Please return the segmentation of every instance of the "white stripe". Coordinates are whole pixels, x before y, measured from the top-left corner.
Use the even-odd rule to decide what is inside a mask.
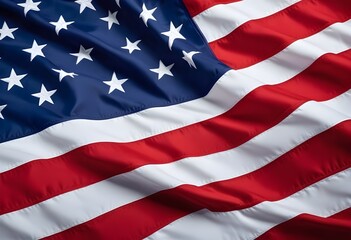
[[[194,240],[213,239],[221,240],[222,239],[251,240],[256,238],[271,228],[279,224],[304,213],[310,214],[322,217],[327,217],[351,207],[351,189],[350,185],[351,179],[351,169],[348,169],[308,187],[282,200],[273,202],[264,202],[250,208],[228,212],[218,213],[211,212],[207,210],[202,210],[175,221],[147,238],[146,239],[153,240],[160,239],[164,240],[169,239],[175,240],[190,239]]]
[[[87,221],[109,211],[157,192],[184,184],[189,184],[199,186],[212,182],[224,180],[239,176],[257,169],[267,164],[286,152],[308,139],[344,120],[351,118],[351,109],[349,105],[351,101],[351,89],[350,91],[332,100],[324,102],[309,102],[303,105],[287,118],[279,124],[254,138],[245,144],[235,149],[202,157],[184,159],[174,163],[154,165],[147,165],[135,170],[68,193],[63,194],[27,208],[0,216],[0,239],[11,239],[15,237],[21,239],[41,238],[64,230],[68,228]],[[302,122],[305,128],[300,128]],[[278,135],[285,135],[278,139]],[[56,216],[55,219],[48,216]],[[325,116],[322,120],[320,115]]]
[[[301,0],[278,0],[280,1],[272,0],[246,0],[227,4],[222,4],[216,5],[204,11],[193,18],[196,23],[201,31],[208,42],[212,42],[226,36],[238,27],[244,23],[248,21],[263,18],[273,14],[282,10],[300,1]]]
[[[0,144],[1,159],[0,164],[0,173],[11,169],[35,159],[43,159],[55,157],[81,146],[98,142],[131,142],[169,131],[212,118],[225,112],[235,105],[244,96],[256,88],[268,84],[277,84],[285,81],[304,70],[319,57],[327,52],[338,53],[351,48],[351,20],[345,23],[338,23],[313,36],[296,42],[283,51],[272,58],[248,68],[237,71],[229,71],[219,79],[207,96],[203,98],[172,106],[148,109],[134,114],[107,120],[73,120],[55,125],[37,134],[14,140]],[[301,47],[307,50],[301,52]],[[317,49],[311,45],[318,46]]]

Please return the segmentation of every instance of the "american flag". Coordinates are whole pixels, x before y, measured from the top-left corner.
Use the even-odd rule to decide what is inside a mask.
[[[234,239],[289,240],[351,240],[351,0],[79,0],[0,0],[0,240],[34,239],[71,240],[149,239],[206,240]]]

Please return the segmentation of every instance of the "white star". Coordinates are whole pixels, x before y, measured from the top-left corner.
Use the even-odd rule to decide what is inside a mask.
[[[68,76],[72,78],[76,77],[74,76],[79,76],[75,73],[71,72],[71,73],[63,71],[65,70],[59,69],[61,70],[55,69],[51,69],[54,71],[58,73],[59,73],[59,77],[60,83],[63,79],[64,78]]]
[[[32,96],[39,98],[39,106],[41,106],[44,102],[48,102],[52,104],[54,104],[51,98],[51,96],[58,90],[54,90],[48,91],[47,90],[43,84],[41,85],[41,89],[39,93],[32,94]]]
[[[7,37],[14,39],[15,39],[13,33],[13,32],[17,30],[19,28],[9,28],[6,22],[4,21],[2,28],[0,30],[0,40],[1,40]]]
[[[80,49],[78,53],[71,53],[70,55],[76,56],[77,58],[76,64],[77,64],[84,59],[86,59],[92,61],[93,61],[90,55],[93,49],[94,48],[86,49],[81,45],[80,44]]]
[[[169,37],[169,40],[168,44],[171,51],[171,49],[173,44],[176,39],[181,39],[185,40],[186,39],[180,32],[181,29],[183,25],[182,24],[176,28],[175,27],[173,24],[173,22],[171,22],[170,25],[170,31],[166,32],[162,32],[162,34]]]
[[[126,38],[126,43],[127,45],[123,47],[120,48],[125,49],[129,51],[129,55],[130,54],[135,50],[141,50],[138,46],[138,45],[141,41],[142,40],[138,40],[134,42],[130,42],[128,38]]]
[[[80,13],[82,13],[85,9],[87,7],[95,11],[96,10],[94,6],[93,6],[91,2],[93,1],[91,0],[76,0],[75,2],[80,5]]]
[[[153,15],[153,14],[157,8],[157,7],[154,8],[149,10],[147,9],[144,3],[143,2],[142,11],[139,17],[139,18],[143,18],[142,19],[147,27],[148,27],[148,20],[150,19],[156,21],[157,21]]]
[[[12,69],[9,77],[1,79],[3,81],[8,83],[8,90],[7,88],[8,92],[12,87],[16,85],[17,86],[21,88],[23,88],[21,81],[27,74],[19,75],[17,75],[14,69]]]
[[[3,114],[2,116],[2,111],[8,106],[6,105],[0,105],[0,118],[3,119],[4,119]]]
[[[116,4],[117,4],[119,8],[120,6],[120,0],[116,0]]]
[[[24,3],[16,4],[24,8],[24,12],[25,16],[26,16],[28,12],[32,10],[35,11],[40,11],[39,7],[37,6],[42,2],[38,1],[40,2],[33,2],[33,0],[26,0],[26,2]]]
[[[38,45],[36,41],[37,40],[34,40],[31,48],[25,49],[23,49],[23,51],[31,54],[31,58],[30,62],[31,61],[37,56],[45,57],[45,56],[42,51],[42,50],[47,44],[42,45]]]
[[[196,70],[197,68],[193,60],[193,56],[200,53],[201,52],[193,51],[192,51],[188,53],[184,51],[182,51],[183,55],[183,56],[182,60],[183,59],[188,63],[190,67],[194,67]]]
[[[175,64],[168,65],[170,66],[165,66],[162,61],[159,61],[159,68],[153,69],[151,69],[149,70],[158,74],[158,80],[159,80],[165,75],[173,76],[173,75],[171,71],[171,70],[174,65]]]
[[[122,85],[129,79],[121,79],[119,80],[116,75],[114,71],[112,78],[110,81],[104,81],[105,84],[111,87],[109,89],[109,94],[110,94],[115,90],[117,89],[118,90],[122,92],[125,92],[125,90],[124,90]]]
[[[60,19],[56,22],[51,22],[49,23],[55,26],[55,30],[57,34],[58,36],[59,34],[59,32],[63,29],[67,30],[68,25],[70,25],[74,23],[74,21],[68,22],[66,22],[62,15],[58,18]]]
[[[119,21],[118,21],[116,16],[118,12],[118,11],[113,12],[115,13],[111,13],[109,10],[108,12],[108,16],[103,18],[99,18],[102,20],[107,22],[108,23],[108,27],[109,31],[111,29],[113,24],[115,24],[119,25]]]

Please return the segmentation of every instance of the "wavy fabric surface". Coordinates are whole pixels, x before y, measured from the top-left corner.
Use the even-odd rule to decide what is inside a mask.
[[[24,239],[81,240],[166,239],[193,240],[232,239],[237,240],[270,239],[351,239],[351,76],[351,2],[347,0],[110,0],[43,1],[32,0],[0,0],[0,240]]]

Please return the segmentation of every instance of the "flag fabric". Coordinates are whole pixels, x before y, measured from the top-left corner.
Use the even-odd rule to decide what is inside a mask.
[[[31,239],[109,239],[202,239],[303,239],[351,239],[351,2],[346,0],[202,0],[0,0],[0,240]]]

